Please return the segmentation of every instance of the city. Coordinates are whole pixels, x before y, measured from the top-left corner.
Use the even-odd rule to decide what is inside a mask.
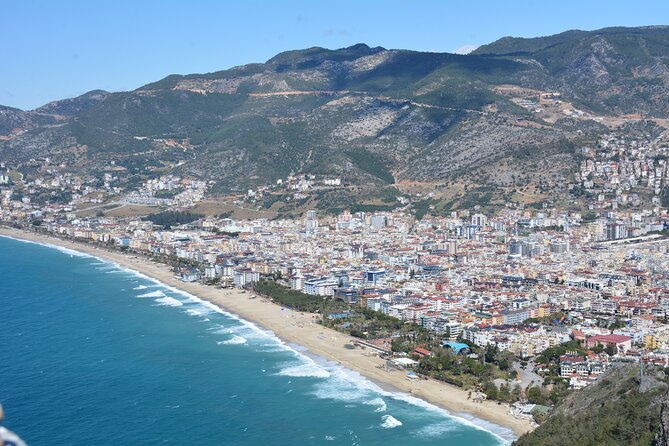
[[[596,381],[614,362],[669,365],[669,292],[667,215],[658,196],[665,177],[664,162],[655,167],[651,161],[607,162],[584,160],[579,174],[591,199],[590,210],[574,213],[546,207],[540,209],[508,207],[490,216],[474,210],[454,211],[444,217],[427,215],[418,221],[408,207],[391,212],[343,212],[337,215],[322,215],[312,209],[299,219],[243,220],[184,212],[203,198],[207,185],[203,182],[172,176],[155,179],[123,197],[123,203],[161,206],[165,211],[142,218],[105,216],[99,205],[121,191],[112,187],[112,176],[85,185],[76,177],[58,175],[26,181],[20,196],[14,192],[13,182],[7,174],[0,216],[5,224],[155,258],[172,266],[176,278],[183,282],[201,282],[215,287],[263,290],[255,285],[269,281],[298,293],[346,304],[324,318],[338,321],[330,326],[359,338],[360,346],[368,346],[387,358],[408,357],[400,365],[420,371],[419,360],[433,354],[425,343],[393,344],[403,330],[371,332],[350,322],[357,312],[367,309],[424,329],[436,336],[428,346],[463,354],[477,348],[509,353],[513,366],[494,387],[449,376],[440,378],[475,392],[476,398],[491,398],[513,403],[509,410],[518,418],[535,419],[561,396],[548,390],[558,382],[576,391]],[[651,199],[642,206],[624,211],[628,196],[640,186],[650,190]],[[615,139],[608,139],[606,159],[625,153]],[[40,204],[45,189],[53,197],[66,195],[72,201]],[[84,206],[86,216],[77,215],[79,204],[96,205],[97,213]],[[632,161],[645,152],[632,141]],[[500,395],[499,385],[517,389],[514,394]],[[596,191],[593,177],[609,181]],[[151,221],[153,215],[176,221]],[[308,191],[306,180],[301,180],[301,191]],[[616,199],[606,200],[612,191]],[[333,180],[327,186],[340,186]]]

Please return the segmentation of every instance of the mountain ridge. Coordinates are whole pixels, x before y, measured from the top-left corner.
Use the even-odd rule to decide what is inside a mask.
[[[565,180],[575,168],[574,148],[607,130],[601,119],[632,113],[668,118],[669,106],[663,99],[669,91],[668,27],[627,28],[609,28],[597,31],[569,31],[557,35],[530,39],[502,38],[465,55],[390,49],[359,44],[335,50],[318,47],[282,52],[263,63],[254,63],[205,74],[171,75],[131,91],[110,93],[96,90],[75,98],[55,101],[28,112],[12,109],[0,114],[0,159],[20,167],[33,158],[46,156],[64,163],[73,172],[100,175],[112,166],[128,187],[144,178],[167,172],[215,181],[212,194],[237,193],[299,173],[335,176],[373,196],[387,195],[389,185],[419,182],[439,187],[465,189],[461,201],[476,191],[493,190],[498,206],[507,199],[517,181],[510,177],[520,159],[528,168],[522,172],[523,182],[546,184],[558,197],[567,194]],[[563,102],[585,110],[585,118],[550,112],[539,116],[524,104],[523,93],[532,99],[550,92],[560,93]]]

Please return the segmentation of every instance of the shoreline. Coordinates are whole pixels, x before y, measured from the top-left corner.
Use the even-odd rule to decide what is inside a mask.
[[[434,380],[408,380],[404,371],[388,371],[383,368],[385,361],[365,350],[347,348],[343,346],[351,342],[352,337],[315,323],[318,316],[286,309],[250,292],[233,289],[222,289],[196,283],[187,283],[174,278],[168,266],[148,259],[140,255],[131,255],[81,242],[62,239],[29,231],[4,227],[0,227],[0,234],[17,239],[64,248],[94,256],[132,270],[170,287],[194,296],[242,319],[270,331],[287,344],[295,344],[305,348],[304,356],[321,358],[358,373],[385,391],[404,394],[421,400],[448,411],[450,415],[489,431],[498,436],[492,429],[501,427],[511,431],[516,437],[534,429],[528,421],[515,418],[509,414],[507,406],[488,401],[477,403],[467,399],[467,391],[446,383]],[[490,423],[496,426],[485,426]]]

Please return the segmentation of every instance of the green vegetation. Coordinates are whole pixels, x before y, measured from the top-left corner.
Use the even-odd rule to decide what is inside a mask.
[[[498,389],[492,381],[496,379],[510,379],[515,373],[510,371],[513,360],[513,355],[507,352],[500,352],[494,347],[490,346],[483,349],[472,347],[475,357],[471,357],[460,354],[454,354],[451,350],[438,347],[432,349],[433,355],[421,358],[419,368],[422,373],[443,381],[468,389],[477,388],[483,390],[490,399],[508,402],[517,401],[520,396],[519,390],[513,388],[513,392],[507,392],[509,387],[502,387]]]
[[[143,218],[144,221],[149,221],[166,229],[170,229],[174,226],[190,223],[199,219],[204,218],[204,214],[199,214],[187,212],[167,211],[149,215]]]
[[[363,149],[358,149],[346,152],[346,154],[357,167],[366,172],[388,183],[394,183],[394,178],[387,168],[384,161],[377,155],[373,154],[367,150]]]
[[[580,391],[573,393],[563,400],[537,429],[520,437],[513,445],[518,446],[562,446],[566,445],[587,446],[609,445],[614,446],[650,446],[659,427],[660,415],[660,401],[667,396],[667,378],[662,370],[649,367],[644,377],[639,378],[637,365],[620,365],[598,382]],[[531,388],[527,395],[532,395],[533,401],[545,401],[544,397]]]
[[[331,299],[325,299],[319,296],[314,296],[299,292],[278,284],[273,281],[267,280],[258,282],[253,285],[253,290],[257,293],[270,299],[279,304],[298,311],[301,311],[324,314],[331,311],[343,311],[348,309],[348,305],[342,302]]]
[[[597,213],[593,212],[589,212],[582,215],[582,222],[585,223],[590,223],[595,221],[599,217]]]
[[[430,207],[433,206],[433,200],[427,199],[428,200],[423,200],[413,203],[413,206],[415,214],[416,220],[421,220],[430,211]]]

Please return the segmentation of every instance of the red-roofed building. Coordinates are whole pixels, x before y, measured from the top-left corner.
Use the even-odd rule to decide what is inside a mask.
[[[429,356],[433,353],[432,352],[426,349],[420,348],[416,348],[412,353],[420,357]]]
[[[627,350],[631,349],[631,337],[622,335],[610,334],[605,335],[598,335],[592,336],[586,339],[586,347],[591,348],[601,344],[605,347],[611,345],[615,348],[617,352],[625,353]]]

